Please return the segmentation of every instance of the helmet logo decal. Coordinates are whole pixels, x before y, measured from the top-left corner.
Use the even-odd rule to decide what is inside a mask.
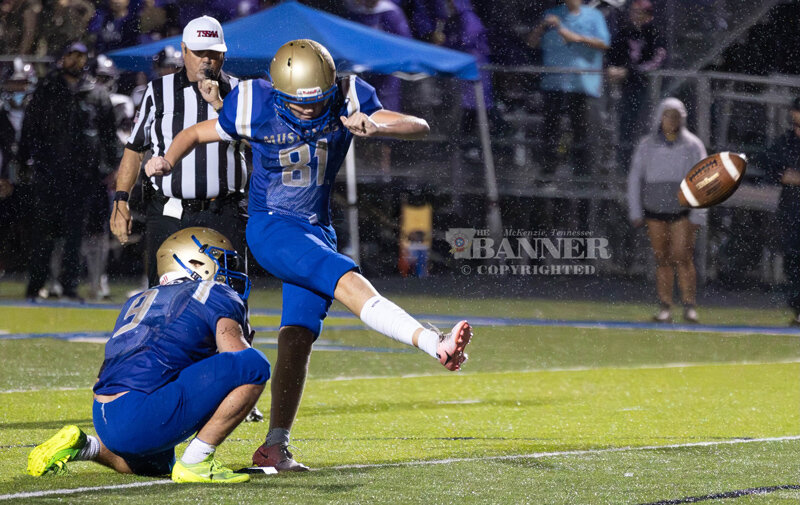
[[[298,88],[296,91],[296,96],[302,98],[314,97],[322,95],[322,90],[319,86],[311,88]]]

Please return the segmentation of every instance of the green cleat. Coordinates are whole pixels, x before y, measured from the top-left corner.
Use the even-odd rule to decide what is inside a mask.
[[[85,433],[76,426],[70,425],[64,427],[50,439],[34,448],[28,455],[27,473],[33,476],[40,476],[48,472],[59,473],[65,470],[67,461],[73,460],[86,443],[87,439]]]
[[[199,463],[193,464],[185,464],[181,460],[177,460],[173,468],[171,476],[172,480],[179,483],[204,483],[225,484],[246,482],[250,480],[249,474],[236,473],[215,460],[213,453],[204,460]]]

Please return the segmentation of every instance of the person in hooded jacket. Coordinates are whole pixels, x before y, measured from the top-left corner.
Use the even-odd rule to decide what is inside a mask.
[[[684,310],[683,317],[686,322],[698,323],[696,307],[696,274],[693,259],[697,229],[707,221],[706,209],[688,209],[680,206],[676,196],[680,183],[692,167],[708,155],[703,142],[686,128],[687,111],[684,104],[676,98],[666,98],[661,102],[653,119],[652,131],[639,142],[634,152],[628,178],[628,194],[629,218],[634,227],[645,225],[656,260],[656,284],[660,307],[653,319],[658,322],[672,322],[673,285],[676,274]]]
[[[56,69],[39,81],[25,109],[18,154],[21,164],[32,167],[32,197],[29,208],[31,241],[28,284],[25,297],[35,302],[47,297],[46,285],[54,242],[58,238],[64,238],[62,266],[58,281],[63,287],[63,297],[75,301],[82,301],[77,292],[81,274],[80,247],[85,228],[89,197],[94,185],[108,173],[117,156],[118,143],[112,105],[107,90],[92,79],[86,72],[88,49],[82,42],[72,42],[65,47]]]

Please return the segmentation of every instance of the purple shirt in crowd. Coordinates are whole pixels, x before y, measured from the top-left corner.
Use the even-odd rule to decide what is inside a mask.
[[[366,7],[357,0],[348,0],[346,4],[348,17],[352,20],[378,30],[406,37],[411,37],[411,32],[406,16],[399,6],[390,0],[380,0],[372,7]],[[373,84],[384,107],[389,110],[401,111],[401,82],[397,77],[385,75],[375,75],[369,77],[369,81]]]

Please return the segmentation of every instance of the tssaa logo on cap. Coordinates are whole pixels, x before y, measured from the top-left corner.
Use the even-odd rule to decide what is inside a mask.
[[[215,30],[197,30],[197,37],[201,38],[205,37],[206,38],[218,38],[219,36],[217,31]]]

